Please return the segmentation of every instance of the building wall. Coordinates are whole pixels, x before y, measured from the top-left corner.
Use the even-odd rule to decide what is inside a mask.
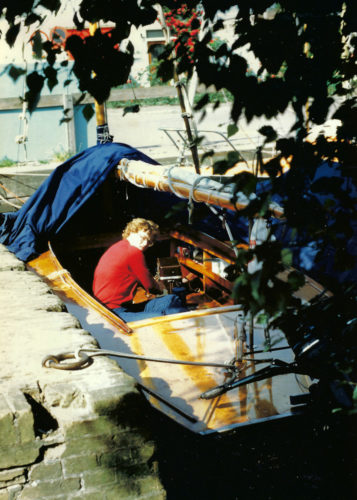
[[[74,123],[60,123],[63,116],[63,104],[44,108],[39,107],[30,115],[26,113],[28,125],[20,118],[23,114],[23,110],[19,107],[10,109],[2,107],[0,102],[0,165],[2,159],[7,158],[15,162],[36,161],[56,161],[64,158],[65,153],[69,156],[95,144],[96,140],[96,121],[94,116],[87,122],[82,113],[83,106],[74,107]],[[16,81],[12,80],[5,69],[7,63],[12,61],[4,56],[5,52],[0,57],[0,98],[13,98],[23,97],[26,89],[26,76],[32,72],[36,64],[45,64],[41,62],[35,62],[29,40],[33,33],[22,33],[16,43],[15,51],[17,55],[13,62],[18,67],[26,70],[26,74],[20,76]],[[148,70],[151,58],[148,48],[150,44],[164,44],[164,38],[160,24],[157,21],[151,25],[138,28],[132,27],[130,38],[135,48],[135,58],[131,76],[140,86],[149,87]],[[41,95],[49,95],[70,96],[79,91],[75,79],[71,74],[72,60],[67,67],[57,66],[59,83],[50,91],[45,85]],[[54,19],[51,25],[50,21],[41,29],[48,38],[55,26],[72,27],[72,16],[61,20]],[[218,35],[221,39],[230,40],[233,32],[233,24],[228,18],[225,22],[225,27]],[[18,137],[25,134],[27,143],[22,142]],[[4,49],[4,42],[0,39],[0,48]],[[64,82],[73,79],[69,85]],[[66,60],[66,55],[62,54],[62,59]],[[21,53],[21,43],[24,49]]]
[[[20,162],[27,161],[48,161],[55,160],[67,153],[72,154],[79,152],[96,143],[96,129],[95,116],[87,122],[82,113],[83,105],[74,107],[74,124],[75,148],[69,141],[69,127],[74,126],[66,122],[62,122],[65,96],[69,96],[78,91],[75,81],[65,86],[65,82],[70,76],[71,63],[67,69],[57,65],[58,73],[58,83],[51,92],[45,85],[42,92],[42,96],[59,95],[58,104],[54,106],[44,107],[40,104],[32,114],[25,111],[26,123],[20,116],[24,116],[23,109],[18,104],[10,110],[5,102],[0,108],[0,161],[5,158]],[[0,66],[0,97],[5,98],[14,98],[23,97],[24,93],[26,76],[34,70],[34,64],[18,64],[17,66],[27,71],[14,82],[5,70],[5,65]],[[26,143],[17,142],[18,137],[24,135],[28,138]]]

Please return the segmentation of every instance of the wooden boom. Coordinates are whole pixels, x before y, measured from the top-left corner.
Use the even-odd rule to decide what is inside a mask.
[[[119,177],[141,187],[146,187],[161,191],[170,192],[175,194],[179,197],[184,198],[198,202],[202,202],[232,210],[241,210],[247,207],[250,201],[246,196],[239,192],[235,193],[232,186],[230,187],[216,180],[211,176],[198,175],[181,167],[153,165],[140,161],[123,159],[119,163],[117,170]],[[270,203],[270,209],[274,216],[279,218],[284,215],[282,207],[275,203]]]

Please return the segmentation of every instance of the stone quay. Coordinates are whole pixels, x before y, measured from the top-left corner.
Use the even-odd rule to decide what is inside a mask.
[[[77,320],[67,312],[61,300],[51,292],[47,285],[2,245],[0,245],[0,299],[2,326],[1,330],[0,397],[0,500],[40,500],[53,499],[110,500],[164,499],[166,493],[159,479],[153,456],[155,445],[145,420],[146,402],[135,386],[134,380],[123,372],[113,360],[99,356],[86,369],[66,371],[43,367],[42,360],[49,354],[56,354],[75,350],[82,347],[98,347],[95,339],[82,329]]]

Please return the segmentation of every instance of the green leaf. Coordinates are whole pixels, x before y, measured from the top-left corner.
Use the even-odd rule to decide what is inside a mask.
[[[224,173],[235,165],[240,161],[241,161],[241,157],[239,153],[234,151],[227,153],[226,158],[227,159],[225,159],[214,162],[213,166],[213,170],[215,174],[222,174]]]
[[[253,274],[250,282],[251,284],[251,293],[253,298],[258,302],[260,301],[260,291],[261,273],[259,272],[257,272]]]
[[[270,126],[263,126],[257,131],[266,138],[266,142],[271,142],[277,139],[277,132]]]
[[[83,107],[82,112],[82,113],[87,122],[92,118],[95,113],[94,108],[92,104],[87,104]]]
[[[50,91],[58,84],[57,74],[57,70],[52,67],[53,66],[49,66],[44,69],[44,73],[47,79],[47,84]]]
[[[61,124],[63,123],[67,123],[71,121],[73,119],[69,117],[63,117],[61,118],[59,123]]]
[[[297,290],[305,284],[305,278],[303,274],[297,271],[293,271],[289,273],[288,278],[288,282],[290,285],[293,291]]]
[[[25,26],[31,26],[29,25],[36,23],[34,22],[38,22],[41,24],[43,20],[40,16],[32,12],[28,14],[25,20]]]
[[[285,248],[281,250],[281,258],[283,265],[288,267],[292,265],[293,260],[293,256],[291,250]]]
[[[227,134],[228,138],[231,137],[237,133],[239,129],[238,128],[235,124],[229,124],[227,128]]]
[[[353,391],[353,399],[356,400],[357,400],[357,384],[356,384]]]
[[[201,164],[203,163],[206,158],[212,158],[214,156],[215,152],[213,150],[209,150],[209,151],[204,152],[201,158]]]
[[[22,75],[26,73],[26,70],[23,68],[18,67],[13,65],[11,65],[8,73],[11,78],[15,81]]]
[[[34,57],[37,59],[41,59],[42,57],[42,49],[43,51],[42,43],[41,34],[39,30],[37,30],[33,36],[31,38],[32,44],[32,48],[34,53]]]
[[[173,62],[172,60],[166,60],[160,62],[157,72],[157,74],[162,80],[166,82],[173,78],[174,71]]]
[[[209,94],[207,93],[205,93],[202,97],[201,96],[195,106],[195,111],[198,111],[204,107],[209,101]]]
[[[128,53],[132,56],[134,55],[134,51],[135,51],[133,44],[130,42],[128,42],[126,48],[126,52]]]
[[[8,45],[11,47],[13,46],[19,33],[20,28],[20,24],[19,23],[17,24],[12,24],[8,30],[7,30],[5,38]]]
[[[165,219],[171,218],[172,217],[176,215],[176,214],[187,210],[187,201],[181,201],[183,202],[179,202],[171,207],[168,213],[165,214]]]
[[[40,0],[39,3],[41,5],[47,9],[53,12],[57,12],[59,9],[61,5],[61,1],[59,0]]]
[[[45,79],[45,78],[36,71],[34,71],[26,77],[26,81],[28,89],[25,94],[25,99],[28,103],[28,108],[30,113],[32,113],[36,107],[39,100]]]
[[[241,172],[233,177],[232,181],[235,183],[235,188],[234,193],[241,192],[248,196],[256,190],[257,179],[252,173],[248,172]],[[240,158],[239,153],[233,163],[231,161],[229,164],[230,167],[234,166],[238,162]]]
[[[265,313],[260,313],[256,318],[256,320],[257,324],[266,326],[269,320],[269,316]]]
[[[263,168],[262,167],[263,172],[262,171],[259,173],[263,174],[265,172],[267,172],[270,177],[273,178],[277,177],[280,172],[281,174],[282,168],[280,163],[281,157],[277,156],[265,162],[262,166]]]
[[[133,105],[132,105],[124,107],[123,114],[124,117],[127,113],[138,113],[140,110],[140,106],[137,104]]]

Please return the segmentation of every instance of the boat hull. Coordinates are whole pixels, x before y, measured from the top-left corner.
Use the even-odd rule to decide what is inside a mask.
[[[200,399],[200,395],[206,391],[224,383],[232,377],[232,372],[228,368],[208,365],[213,364],[229,365],[237,357],[238,343],[237,333],[243,328],[243,315],[239,305],[234,305],[204,309],[163,317],[129,323],[124,330],[120,319],[100,304],[76,283],[61,265],[51,249],[29,263],[28,267],[44,278],[55,293],[59,295],[66,305],[67,309],[78,318],[82,326],[94,336],[102,349],[118,351],[122,353],[159,359],[155,361],[115,357],[119,366],[136,380],[151,404],[177,422],[194,432],[203,434],[224,431],[273,419],[291,417],[297,413],[290,403],[290,396],[307,393],[310,380],[306,376],[290,374],[282,375],[239,387],[211,400]],[[246,347],[245,359],[235,364],[239,370],[239,378],[244,377],[269,364],[272,357],[276,357],[285,362],[293,361],[293,353],[281,331],[270,331],[271,350],[266,350],[266,335],[261,325],[254,325],[254,345]],[[188,364],[175,364],[159,361],[163,359],[193,363],[207,363],[207,366]]]

